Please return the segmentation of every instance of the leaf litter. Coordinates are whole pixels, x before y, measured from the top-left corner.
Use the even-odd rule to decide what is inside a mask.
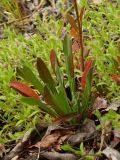
[[[86,149],[87,150],[91,151],[93,149],[96,151],[100,150],[101,153],[106,156],[106,158],[114,160],[120,160],[120,146],[119,148],[120,140],[120,130],[118,129],[113,128],[113,126],[110,121],[108,121],[104,124],[103,128],[96,130],[95,119],[92,120],[88,119],[81,126],[80,124],[69,126],[71,125],[65,126],[60,123],[63,121],[59,121],[58,126],[57,123],[52,125],[41,125],[35,129],[34,130],[33,128],[31,132],[27,132],[22,139],[17,144],[14,148],[3,157],[3,156],[6,152],[5,146],[1,144],[0,145],[0,156],[4,158],[2,159],[9,160],[22,160],[27,150],[28,159],[33,159],[33,157],[29,155],[31,154],[29,153],[37,152],[38,155],[39,153],[39,159],[43,159],[58,160],[58,159],[63,160],[73,160],[82,159],[73,153],[65,153],[61,148],[61,146],[67,143],[76,148],[83,142]],[[120,107],[120,103],[118,102],[112,102],[109,106],[104,98],[98,97],[97,97],[95,101],[94,107],[95,111],[97,109],[107,112],[112,109],[113,110],[117,111]],[[79,47],[76,41],[73,46],[73,49],[79,51]],[[76,37],[76,30],[71,33],[73,37]],[[97,0],[93,3],[98,4],[102,2],[101,0]],[[37,151],[33,149],[37,147]],[[34,156],[34,160],[38,159]],[[90,148],[88,146],[91,144]],[[32,11],[32,7],[30,7],[31,9]],[[67,118],[70,119],[70,117]],[[32,155],[35,156],[35,154]],[[35,4],[37,3],[36,1]]]

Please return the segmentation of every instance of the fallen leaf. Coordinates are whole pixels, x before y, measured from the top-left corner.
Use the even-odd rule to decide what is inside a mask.
[[[116,150],[112,148],[108,147],[106,148],[101,152],[106,156],[106,157],[112,160],[120,160],[120,153]]]
[[[51,152],[44,152],[39,154],[41,155],[39,156],[46,158],[50,160],[76,160],[79,158],[74,155],[75,154],[69,153],[65,153]]]
[[[73,135],[70,136],[67,141],[71,146],[74,146],[80,144],[80,143],[89,139],[93,139],[94,137],[94,133],[90,133],[82,132],[84,133],[80,132],[78,133],[77,133]]]
[[[112,110],[117,111],[120,106],[120,102],[118,101],[114,101],[109,104],[111,105],[107,105],[109,106],[104,110],[108,111],[112,109]]]
[[[13,158],[10,160],[18,160],[19,156],[18,155]]]
[[[46,149],[52,146],[54,146],[54,148],[58,147],[62,141],[62,140],[66,141],[64,140],[73,133],[73,127],[70,127],[66,128],[56,125],[53,125],[49,126],[47,130],[45,135],[43,136],[42,140],[36,143],[36,144],[29,147],[30,148],[36,147],[42,149]]]
[[[38,126],[36,126],[36,128],[31,129],[31,131],[26,132],[26,133],[23,137],[21,141],[10,151],[8,155],[6,155],[5,160],[10,160],[15,157],[20,155],[20,153],[24,151],[26,147],[26,150],[30,144],[29,144],[32,139],[35,139],[36,135],[38,135],[38,131],[40,134],[45,128],[46,130],[47,126],[48,125],[42,124]]]
[[[94,121],[89,119],[86,119],[83,124],[83,125],[80,126],[80,128],[77,133],[76,133],[72,135],[68,138],[68,143],[69,143],[73,146],[77,144],[79,144],[84,141],[89,139],[93,139],[96,133],[96,127]]]
[[[46,149],[52,146],[53,146],[54,143],[57,142],[57,141],[60,137],[60,132],[56,132],[54,133],[49,135],[44,138],[40,141],[36,143],[36,144],[31,146],[30,148],[35,147],[43,149]]]
[[[102,0],[93,0],[94,4],[98,4],[102,3]]]
[[[107,100],[105,100],[105,99],[101,97],[97,97],[94,102],[93,108],[95,109],[93,110],[99,109],[103,109],[107,108]]]
[[[114,129],[113,134],[114,132],[114,138],[111,144],[111,145],[113,148],[120,144],[120,129]]]

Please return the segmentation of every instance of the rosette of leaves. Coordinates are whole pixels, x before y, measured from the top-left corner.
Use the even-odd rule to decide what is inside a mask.
[[[56,118],[69,115],[80,115],[81,119],[82,119],[87,116],[86,115],[89,106],[90,108],[91,106],[91,99],[92,93],[91,95],[92,74],[92,67],[93,61],[89,59],[86,63],[85,68],[83,74],[81,78],[81,89],[76,88],[76,83],[75,79],[76,79],[74,70],[75,70],[73,62],[72,46],[72,42],[69,35],[67,33],[66,35],[63,42],[63,51],[64,53],[66,70],[67,80],[65,80],[64,75],[61,70],[59,64],[57,57],[57,56],[54,50],[52,50],[50,54],[51,66],[53,70],[56,77],[56,79],[53,78],[44,62],[41,58],[37,58],[37,69],[39,74],[40,80],[39,80],[28,66],[23,66],[23,68],[19,68],[18,70],[18,74],[25,80],[29,82],[38,92],[35,91],[35,90],[28,86],[20,82],[14,81],[13,80],[10,84],[10,88],[11,87],[20,93],[24,96],[21,100],[26,103],[33,105],[38,105],[41,110],[53,117]],[[69,84],[69,91],[71,95],[71,99],[69,99],[66,90],[66,83]],[[43,83],[40,82],[42,81]]]

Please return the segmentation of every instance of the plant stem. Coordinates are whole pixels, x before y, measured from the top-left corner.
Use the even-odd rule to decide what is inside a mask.
[[[82,27],[82,23],[80,23],[79,15],[78,10],[77,2],[78,1],[74,0],[74,5],[76,13],[78,26],[79,37],[78,35],[79,39],[79,43],[81,50],[81,68],[83,72],[84,70],[84,62],[83,49],[83,40]],[[82,21],[82,20],[81,19],[81,21]]]

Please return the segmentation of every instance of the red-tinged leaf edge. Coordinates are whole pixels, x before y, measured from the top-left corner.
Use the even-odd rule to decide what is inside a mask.
[[[120,83],[120,75],[115,74],[113,75],[112,76],[112,80],[118,83]]]
[[[13,80],[10,84],[11,89],[12,88],[21,94],[26,97],[30,97],[36,99],[36,100],[40,100],[39,96],[37,94],[33,89],[26,85],[20,82],[14,81]]]
[[[86,89],[85,88],[87,76],[92,66],[93,62],[93,60],[88,60],[86,63],[85,67],[84,72],[81,78],[81,82],[82,90]]]

